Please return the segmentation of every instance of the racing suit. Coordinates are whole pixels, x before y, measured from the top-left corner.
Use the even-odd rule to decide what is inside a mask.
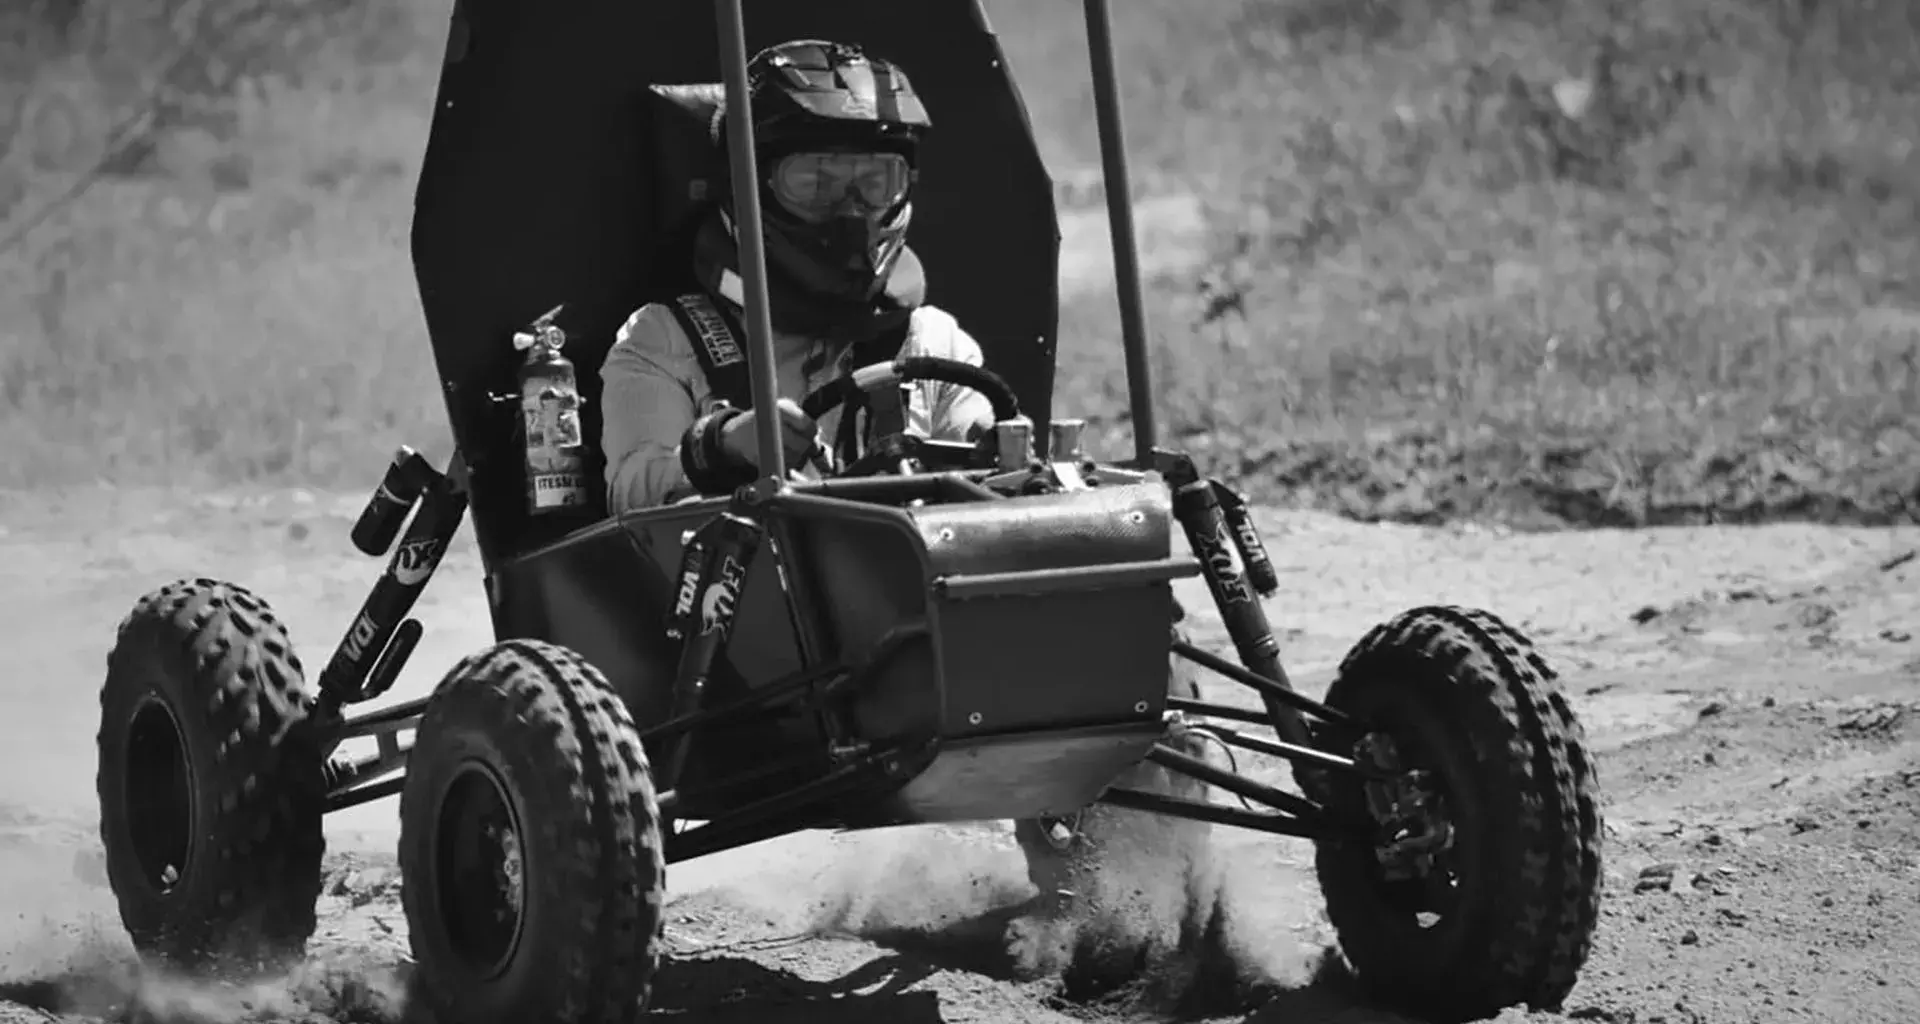
[[[602,367],[603,449],[605,455],[608,510],[613,514],[677,501],[696,494],[686,477],[678,451],[683,435],[695,421],[718,406],[686,330],[667,306],[653,302],[636,311],[622,326]],[[975,390],[943,382],[922,381],[906,386],[902,408],[907,432],[932,439],[965,441],[974,427],[990,428],[994,419],[989,399]],[[841,365],[848,355],[828,360],[823,341],[775,329],[776,382],[781,395],[796,401],[849,368]],[[981,366],[984,360],[980,347],[949,312],[924,304],[914,309],[898,357],[937,356]],[[834,437],[843,407],[826,412],[819,425],[823,436]],[[796,466],[789,469],[806,474],[812,470]]]

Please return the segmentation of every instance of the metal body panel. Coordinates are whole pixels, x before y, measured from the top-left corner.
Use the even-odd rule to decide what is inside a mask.
[[[862,820],[951,820],[1003,802],[1002,817],[1029,806],[1081,807],[1162,732],[1172,603],[1170,581],[1183,564],[1171,559],[1170,505],[1164,486],[1148,484],[994,501],[900,507],[795,493],[770,500],[763,510],[771,534],[747,572],[725,665],[707,691],[707,707],[727,705],[807,668],[795,607],[817,612],[824,643],[820,658],[856,660],[898,631],[924,622],[927,634],[907,642],[844,700],[852,735],[874,749],[930,749],[929,779],[973,780],[963,793],[918,780],[880,807],[839,809]],[[602,669],[624,696],[642,730],[660,726],[667,716],[679,648],[664,633],[683,536],[726,508],[720,499],[629,513],[502,564],[493,582],[499,636],[541,637],[571,647]],[[689,816],[709,817],[828,771],[827,737],[816,715],[797,706],[758,720],[700,727],[680,789]],[[943,597],[941,582],[984,573],[1012,573],[1006,593],[966,600]],[[1053,572],[1094,569],[1068,586],[1042,586]],[[1165,566],[1146,576],[1125,567],[1143,563]],[[792,766],[770,775],[754,774],[772,764]],[[1029,752],[1051,746],[1053,754],[1036,761]],[[991,788],[970,788],[991,775]]]

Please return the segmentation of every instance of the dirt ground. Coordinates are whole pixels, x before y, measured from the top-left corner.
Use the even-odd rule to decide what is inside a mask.
[[[1920,528],[1723,527],[1543,534],[1354,523],[1308,512],[1265,516],[1284,591],[1270,605],[1294,672],[1316,694],[1345,649],[1373,623],[1416,603],[1455,602],[1489,607],[1523,628],[1561,670],[1596,750],[1607,801],[1606,890],[1597,952],[1564,1011],[1567,1018],[1616,1022],[1913,1021],[1920,1011],[1920,653]],[[290,622],[309,666],[322,662],[377,569],[351,553],[345,534],[358,500],[300,494],[212,499],[106,491],[0,497],[0,610],[9,626],[10,660],[0,697],[0,1021],[402,1021],[407,946],[391,852],[397,824],[391,800],[329,820],[331,872],[311,962],[292,976],[241,988],[142,975],[134,969],[99,865],[93,792],[96,691],[114,626],[139,594],[182,573],[222,576],[258,589]],[[904,1024],[1148,1020],[1164,1007],[1074,1004],[1055,979],[1017,980],[1004,938],[1007,915],[1031,894],[1007,828],[992,826],[795,837],[672,868],[668,959],[656,985],[655,1018],[776,1024],[822,1021]],[[1332,970],[1306,843],[1215,833],[1228,933],[1222,945],[1249,992],[1203,1000],[1189,1018],[1249,1024],[1388,1022]],[[476,558],[458,548],[420,606],[429,633],[394,697],[418,695],[457,657],[487,642]],[[1560,1020],[1511,1010],[1502,1021]]]

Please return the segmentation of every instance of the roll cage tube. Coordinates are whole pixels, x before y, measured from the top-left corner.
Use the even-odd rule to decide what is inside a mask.
[[[787,469],[782,446],[780,417],[771,414],[778,401],[768,291],[763,220],[760,202],[747,69],[748,59],[741,0],[714,0],[726,96],[726,116],[734,208],[736,215],[736,246],[744,288],[743,299],[752,406],[761,413],[754,418],[760,455],[757,488],[764,494],[786,490]]]
[[[1111,239],[1135,447],[1136,470],[1154,468],[1157,435],[1150,367],[1146,343],[1142,292],[1125,141],[1125,127],[1118,89],[1108,0],[1084,0],[1084,12]]]

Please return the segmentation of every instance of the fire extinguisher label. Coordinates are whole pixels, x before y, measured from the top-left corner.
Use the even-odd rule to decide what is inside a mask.
[[[530,450],[577,447],[583,443],[577,400],[554,389],[548,389],[545,393],[527,400],[523,404],[527,442]]]
[[[537,473],[531,477],[535,508],[550,508],[576,506],[585,504],[586,484],[583,474],[575,472]]]

